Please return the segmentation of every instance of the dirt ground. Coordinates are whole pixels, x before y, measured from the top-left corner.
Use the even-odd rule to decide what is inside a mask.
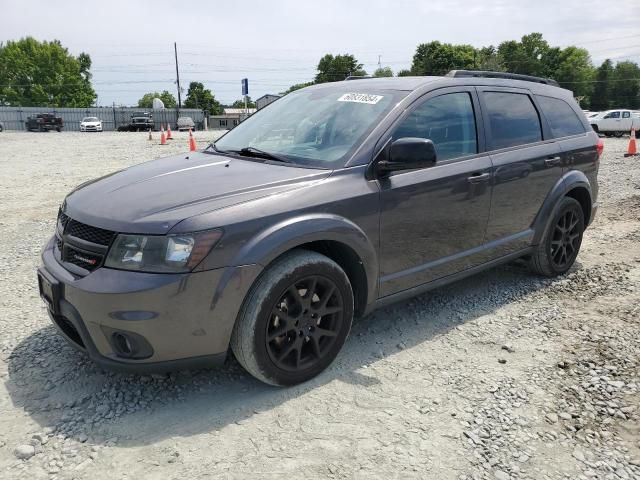
[[[215,478],[498,479],[640,479],[640,158],[622,158],[628,139],[606,139],[600,170],[600,209],[594,225],[587,230],[579,260],[569,275],[552,280],[531,276],[520,262],[498,268],[377,312],[359,321],[334,365],[311,382],[287,390],[268,387],[248,376],[233,360],[219,370],[181,372],[168,375],[138,376],[105,372],[70,347],[54,332],[38,294],[35,274],[42,245],[53,233],[57,208],[67,192],[81,182],[139,162],[187,150],[187,134],[178,134],[168,147],[147,141],[145,134],[0,133],[0,477],[4,479],[200,479]],[[200,148],[214,135],[197,133]]]

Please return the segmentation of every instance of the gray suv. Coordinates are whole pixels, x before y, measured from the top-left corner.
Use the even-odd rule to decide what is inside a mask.
[[[44,248],[38,276],[40,292],[59,331],[73,345],[104,366],[138,372],[208,366],[224,361],[230,349],[250,374],[272,385],[291,385],[313,378],[334,360],[348,336],[353,319],[380,307],[517,258],[526,257],[535,273],[550,276],[566,273],[576,259],[584,232],[596,212],[597,176],[602,144],[570,94],[550,80],[499,73],[454,71],[446,76],[361,79],[317,85],[293,92],[256,113],[203,151],[143,163],[76,187],[61,204],[55,234]]]

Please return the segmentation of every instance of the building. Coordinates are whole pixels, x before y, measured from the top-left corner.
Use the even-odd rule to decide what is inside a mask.
[[[242,108],[224,108],[224,113],[221,115],[213,115],[209,116],[209,128],[216,130],[218,129],[229,130],[238,125],[238,124],[249,116],[256,112],[256,108],[250,108],[246,109]]]
[[[280,95],[268,94],[266,94],[256,100],[255,102],[257,110],[258,110],[265,107],[280,98]]]

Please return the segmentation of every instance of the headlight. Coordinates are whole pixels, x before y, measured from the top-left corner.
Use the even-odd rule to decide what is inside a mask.
[[[110,249],[105,263],[105,267],[146,272],[163,273],[161,272],[174,273],[187,272],[192,270],[203,260],[220,238],[222,234],[222,230],[211,230],[189,234],[167,235],[141,235],[119,234]]]

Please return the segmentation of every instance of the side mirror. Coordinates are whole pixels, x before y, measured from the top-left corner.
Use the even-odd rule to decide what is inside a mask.
[[[436,148],[432,141],[424,138],[407,137],[395,140],[391,145],[388,152],[388,159],[379,161],[376,167],[378,172],[383,173],[400,170],[405,170],[426,168],[434,166],[436,162]]]

